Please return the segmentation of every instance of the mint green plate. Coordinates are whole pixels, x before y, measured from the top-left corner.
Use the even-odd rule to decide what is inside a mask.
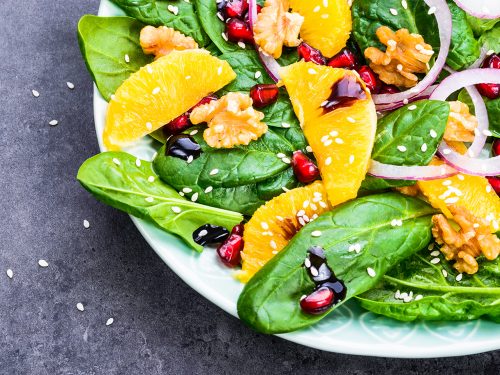
[[[379,316],[362,310],[354,302],[341,307],[318,324],[308,329],[277,336],[307,346],[327,351],[360,355],[409,358],[455,356],[470,354],[500,349],[500,326],[490,321],[481,320],[466,322],[431,322],[405,323]],[[134,223],[146,240],[165,263],[191,287],[212,302],[237,318],[236,302],[243,285],[233,278],[232,271],[219,264],[214,251],[208,250],[200,254],[191,250],[178,238],[162,231],[145,221],[132,217]],[[107,104],[94,86],[94,113],[97,136],[101,150],[105,150],[102,140]],[[125,151],[150,161],[155,151],[151,138],[147,137]],[[115,6],[108,0],[102,0],[99,11],[99,16],[110,16],[123,15],[122,11]]]

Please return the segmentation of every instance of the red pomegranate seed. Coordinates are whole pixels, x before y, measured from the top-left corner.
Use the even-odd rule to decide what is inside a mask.
[[[304,59],[307,62],[312,62],[319,65],[326,65],[326,58],[322,55],[320,51],[303,42],[299,45],[297,49],[298,51],[299,57]]]
[[[315,290],[309,295],[302,299],[301,298],[300,304],[301,308],[305,313],[312,314],[320,314],[324,312],[330,308],[333,304],[334,300],[334,294],[333,290],[325,286],[323,286]]]
[[[320,174],[319,170],[315,163],[301,151],[296,151],[293,153],[292,164],[293,170],[295,175],[299,181],[303,183],[310,183],[319,178]]]
[[[253,106],[256,108],[262,108],[274,103],[278,100],[279,95],[279,91],[278,87],[274,84],[257,84],[251,88],[250,92],[250,96],[253,101]]]
[[[381,94],[392,94],[399,93],[400,91],[396,86],[392,85],[383,84],[379,92]]]
[[[189,115],[188,113],[184,113],[184,114],[180,116],[173,120],[165,126],[162,129],[165,136],[168,137],[172,135],[178,134],[180,133],[191,126],[192,126],[192,124],[189,119]]]
[[[217,252],[221,260],[226,266],[231,267],[235,267],[240,264],[241,258],[240,254],[243,249],[244,242],[242,237],[237,234],[232,234],[217,248]]]
[[[499,197],[500,195],[500,177],[496,176],[498,177],[487,177],[488,180],[493,189],[497,194]]]
[[[487,97],[490,99],[495,99],[500,97],[500,84],[494,84],[482,83],[475,86],[482,95]],[[485,60],[481,66],[483,68],[487,68],[500,69],[500,56],[497,54],[493,54]]]
[[[372,93],[378,93],[379,90],[381,85],[379,80],[371,68],[365,65],[363,66],[362,66],[357,70],[361,78],[365,83]]]
[[[328,63],[328,67],[329,66],[336,68],[339,68],[354,69],[358,64],[356,56],[353,52],[347,49],[343,49],[343,50],[333,57],[332,57]]]
[[[492,152],[494,156],[499,156],[500,154],[500,138],[499,140],[498,138],[494,140],[492,146]]]
[[[241,236],[243,236],[244,230],[244,225],[245,224],[241,223],[234,226],[231,232],[231,234],[235,234]]]
[[[226,24],[226,30],[229,41],[236,42],[242,41],[245,42],[253,42],[253,37],[252,32],[247,22],[235,18],[231,18]]]
[[[248,0],[227,0],[225,4],[224,11],[224,15],[228,18],[240,18],[247,12],[249,7]]]

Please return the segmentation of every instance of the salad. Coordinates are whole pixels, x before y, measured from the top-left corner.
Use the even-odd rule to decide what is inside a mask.
[[[257,331],[268,333],[289,332],[313,325],[351,298],[367,311],[404,321],[490,319],[500,324],[500,3],[495,0],[470,1],[420,0],[197,0],[191,1],[111,0],[128,16],[103,18],[85,14],[77,25],[81,53],[101,95],[109,102],[102,140],[107,151],[90,158],[81,166],[77,178],[88,191],[104,203],[147,221],[183,239],[195,252],[212,251],[228,269],[228,278],[235,277],[245,285],[238,301],[238,317]],[[126,150],[144,137],[153,137],[157,150],[152,160],[140,160]]]

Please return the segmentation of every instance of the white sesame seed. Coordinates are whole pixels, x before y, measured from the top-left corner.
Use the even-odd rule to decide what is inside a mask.
[[[426,152],[428,148],[427,144],[425,143],[424,142],[421,146],[421,150],[422,152]]]
[[[148,182],[153,183],[155,181],[155,177],[153,176],[149,176],[148,178]]]
[[[188,194],[189,192],[190,194],[193,190],[192,189],[188,187],[184,187],[182,190],[183,192]]]
[[[208,194],[209,193],[213,190],[213,187],[211,186],[209,186],[203,191]]]
[[[402,71],[403,69],[403,65],[401,64],[397,64],[397,66],[396,66],[398,71]]]
[[[355,119],[349,116],[348,118],[347,116],[347,121],[351,123],[355,123],[357,121]]]
[[[417,301],[422,299],[423,297],[423,295],[419,294],[415,296],[414,300]]]
[[[12,279],[14,275],[13,271],[11,270],[13,269],[7,269],[6,273],[9,278]]]
[[[191,137],[192,136],[196,135],[198,132],[198,130],[196,129],[190,132]]]
[[[329,135],[325,135],[321,137],[320,141],[324,143],[325,142],[329,139]]]
[[[332,160],[332,159],[331,157],[327,157],[325,160],[325,165],[327,165],[327,166],[331,164]]]
[[[361,250],[361,245],[359,243],[355,243],[357,244],[350,245],[348,249],[348,252],[353,252],[353,251],[357,253],[359,253]]]
[[[114,320],[113,318],[109,318],[106,322],[106,326],[108,326],[112,324],[113,324]]]
[[[430,254],[431,256],[436,257],[440,255],[440,251],[438,250],[434,250],[436,251],[432,251]]]
[[[313,151],[312,147],[309,145],[307,146],[306,147],[306,151],[310,153],[314,152]]]
[[[308,71],[309,74],[313,75],[317,74],[317,71],[315,69],[311,68],[309,68]]]
[[[196,202],[198,198],[199,194],[198,192],[197,192],[193,194],[191,198],[192,203],[193,202]]]
[[[290,164],[291,162],[291,160],[289,158],[285,157],[281,159],[283,163],[284,162],[286,164]]]
[[[409,103],[409,101],[406,97],[404,100],[403,98],[403,104],[405,105]]]
[[[173,212],[177,214],[181,212],[182,211],[180,207],[176,206],[172,206],[171,209]]]
[[[291,190],[286,187],[287,186],[282,186],[282,190],[285,192],[287,192]]]
[[[43,268],[49,267],[47,266],[49,265],[48,262],[46,260],[41,259],[38,261],[38,265]]]
[[[315,277],[319,275],[319,273],[317,269],[315,268],[317,267],[311,266],[309,270],[312,276]]]
[[[85,219],[84,221],[83,219],[83,225],[85,229],[87,229],[91,226],[90,225],[89,221]]]
[[[36,90],[33,89],[32,91],[32,95],[36,98],[38,98],[40,95],[40,93]]]
[[[219,170],[218,169],[215,169],[211,170],[209,174],[211,175],[215,175],[219,173]]]
[[[428,246],[428,250],[431,251],[434,249],[434,245],[436,245],[434,243],[430,243]]]
[[[270,243],[270,247],[273,249],[277,249],[277,245],[275,241],[273,240],[271,240]]]
[[[187,75],[189,76],[185,76],[186,81],[187,80],[191,79],[191,76]]]
[[[84,311],[84,306],[83,304],[79,302],[79,303],[76,304],[77,311],[78,310],[82,312]]]
[[[283,153],[277,153],[276,156],[281,159],[287,156]]]
[[[153,197],[146,197],[145,200],[146,202],[151,203],[155,200],[154,199]]]
[[[317,5],[319,6],[316,6],[313,10],[313,12],[317,13],[318,12],[321,10],[321,6]]]
[[[349,164],[352,164],[353,163],[355,159],[354,155],[350,155],[349,158]]]
[[[292,126],[288,123],[284,122],[281,124],[283,128],[289,128]]]
[[[254,79],[259,79],[262,75],[261,71],[256,71],[254,77],[256,78]]]
[[[408,107],[408,110],[412,111],[416,109],[418,107],[416,105],[412,105]]]
[[[437,134],[435,130],[433,129],[431,129],[429,133],[432,138],[436,138],[437,136]]]
[[[323,0],[323,5],[326,9],[328,6],[328,0]]]
[[[445,202],[447,204],[453,204],[458,202],[459,200],[459,198],[457,197],[452,197],[445,199],[444,203]]]
[[[408,9],[407,0],[402,0],[401,3],[401,4],[404,9]]]
[[[302,209],[300,210],[296,213],[297,218],[298,217],[305,215],[305,211]]]
[[[395,16],[398,15],[398,11],[395,9],[394,8],[390,8],[390,13]]]
[[[183,197],[184,197],[185,194],[181,191],[177,193],[179,194],[179,195]]]
[[[304,265],[307,269],[308,268],[311,266],[311,262],[309,258],[310,257],[306,257],[304,261]]]
[[[322,232],[318,230],[311,232],[311,236],[314,237],[320,237],[322,234]]]
[[[152,92],[153,95],[155,95],[159,93],[161,89],[159,88],[161,87],[155,87]]]
[[[444,269],[442,269],[442,273],[445,278],[448,276],[448,272]]]
[[[322,14],[321,17],[323,19],[328,19],[329,18],[329,14]]]
[[[149,130],[153,129],[151,128],[153,127],[151,122],[146,122],[146,128]]]
[[[493,190],[492,189],[491,185],[487,185],[486,188],[486,192],[489,193]]]
[[[399,299],[401,294],[400,290],[397,290],[394,295],[394,297],[395,299]]]
[[[119,165],[121,165],[121,163],[119,159],[115,158],[112,159],[112,160],[114,164]]]
[[[328,139],[328,140],[324,142],[324,146],[328,146],[332,144],[334,142],[330,139]]]
[[[218,18],[222,21],[225,21],[224,17],[220,12],[216,12],[218,13],[216,14]]]
[[[453,183],[452,182],[451,180],[446,180],[442,182],[442,185],[445,186],[449,186]]]
[[[217,71],[218,75],[221,75],[222,74],[222,70],[223,70],[222,66],[219,66]]]
[[[429,262],[432,264],[438,264],[440,261],[440,259],[438,258],[434,258]]]
[[[344,143],[343,139],[339,138],[335,138],[335,142],[338,144],[342,144]]]
[[[390,38],[387,42],[387,45],[390,47],[395,48],[397,46],[397,42],[395,40],[391,39]]]
[[[139,167],[141,166],[141,160],[137,158],[135,162],[136,166]]]
[[[376,273],[374,269],[370,267],[368,267],[367,270],[368,275],[371,277],[375,277],[376,275]]]
[[[198,235],[201,237],[203,237],[207,235],[208,233],[208,231],[204,229],[200,231]]]
[[[173,5],[169,4],[167,7],[168,10],[175,15],[178,15],[179,11],[178,7]]]
[[[420,44],[416,44],[415,47],[416,50],[419,51],[423,50],[425,48]]]
[[[260,223],[262,228],[262,229],[267,230],[269,229],[269,226],[267,222],[262,222]]]
[[[303,208],[305,209],[309,206],[310,202],[309,200],[305,200],[303,203]]]
[[[146,69],[149,74],[152,74],[153,72],[153,70],[149,64],[148,66],[147,64]]]
[[[194,159],[193,155],[189,155],[186,161],[189,165]]]
[[[58,125],[58,121],[56,120],[51,120],[49,123],[50,126],[54,126]]]
[[[130,62],[130,58],[128,54],[125,54],[124,59],[126,63],[129,63]]]
[[[434,6],[430,8],[428,12],[429,15],[431,15],[435,13],[436,11],[436,6],[435,8]]]
[[[463,274],[461,273],[457,275],[455,279],[458,283],[459,282],[462,280],[463,276]]]
[[[458,174],[457,177],[459,180],[463,181],[465,177],[461,174]]]
[[[406,152],[407,150],[407,148],[403,145],[398,145],[397,148],[400,152]]]
[[[240,48],[245,49],[246,47],[245,43],[241,41],[240,40],[237,44]]]

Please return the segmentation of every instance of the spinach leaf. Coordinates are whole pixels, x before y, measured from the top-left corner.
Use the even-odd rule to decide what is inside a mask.
[[[483,34],[482,35],[479,40],[480,45],[484,45],[484,47],[488,50],[492,50],[496,52],[494,53],[500,53],[500,24],[499,24],[495,26],[495,27],[488,31]]]
[[[403,8],[400,0],[356,0],[352,5],[353,19],[353,34],[362,51],[371,46],[385,50],[385,46],[380,43],[375,33],[380,26],[388,26],[394,31],[405,27],[412,33],[421,34],[426,42],[432,45],[437,54],[439,47],[439,34],[435,17],[428,15],[428,7],[423,0],[416,0],[408,3],[407,9]],[[480,48],[475,38],[471,27],[467,21],[466,14],[451,0],[447,0],[452,14],[453,29],[451,45],[447,60],[449,66],[457,70],[470,65],[479,57]],[[398,15],[394,16],[390,13],[390,9],[396,9]]]
[[[125,17],[99,17],[91,15],[84,15],[78,23],[78,38],[81,51],[88,69],[102,96],[109,101],[111,96],[127,78],[141,67],[151,62],[153,58],[144,54],[139,43],[140,31],[144,25],[133,18]],[[130,60],[128,64],[125,60],[125,55],[129,55]]]
[[[403,107],[385,116],[378,121],[374,146],[371,159],[387,164],[411,166],[416,165],[428,165],[436,152],[445,130],[449,113],[449,105],[446,101],[422,100]],[[388,180],[367,176],[362,185],[363,190],[379,190],[391,187],[414,185],[416,181],[394,180]],[[398,151],[398,146],[407,147],[405,152]],[[437,135],[433,138],[430,134],[432,129]],[[413,111],[408,108],[417,107]],[[427,146],[422,147],[423,143]]]
[[[500,138],[500,98],[494,99],[493,100],[485,97],[483,97],[486,107],[488,113],[489,125],[489,129],[493,134],[494,137]],[[470,113],[475,114],[474,106],[470,97],[466,90],[462,89],[459,93],[458,100],[468,105],[470,110]]]
[[[492,29],[500,20],[500,19],[481,19],[473,16],[469,14],[466,14],[467,20],[473,31],[475,36],[478,37],[482,35],[485,32]]]
[[[377,287],[357,297],[362,307],[375,313],[380,314],[403,321],[426,320],[467,320],[476,319],[484,316],[500,323],[500,262],[500,258],[494,261],[480,260],[479,272],[471,276],[465,274],[460,282],[455,280],[457,273],[448,262],[442,262],[438,264],[431,264],[428,250],[410,257],[394,267],[383,279]],[[407,293],[412,292],[414,296],[420,295],[424,298],[405,303],[403,300],[394,298],[397,290]],[[446,276],[443,275],[443,270],[447,270]]]
[[[110,0],[117,5],[128,15],[146,24],[156,26],[164,25],[176,29],[184,34],[192,37],[202,47],[209,45],[211,41],[202,28],[196,12],[195,5],[190,2],[182,0],[161,1],[151,0]],[[174,6],[179,10],[177,15],[168,10],[168,6]]]
[[[224,208],[250,215],[259,207],[271,198],[284,192],[282,187],[291,188],[299,185],[293,174],[290,164],[286,164],[277,157],[277,153],[284,153],[290,158],[293,151],[297,149],[290,141],[270,129],[259,140],[251,142],[248,146],[242,146],[229,149],[218,149],[209,147],[203,139],[202,128],[199,132],[193,136],[202,148],[202,155],[190,163],[178,158],[165,155],[165,147],[161,148],[153,163],[155,169],[162,179],[179,191],[185,188],[193,190],[189,194],[198,193],[198,201],[211,206]],[[211,174],[213,170],[218,170],[218,174]],[[211,186],[211,191],[205,192]]]
[[[230,229],[235,225],[242,221],[243,217],[238,213],[194,203],[181,197],[176,191],[169,186],[162,183],[154,171],[150,162],[141,160],[140,167],[136,165],[136,158],[129,154],[121,152],[105,152],[88,159],[79,169],[77,179],[85,188],[99,200],[106,204],[135,216],[152,222],[162,229],[180,236],[187,244],[197,251],[202,251],[202,247],[193,241],[192,235],[193,231],[202,225],[209,223],[223,226]],[[150,176],[154,177],[154,181],[150,182]]]
[[[395,193],[389,193],[359,198],[338,207],[332,211],[324,214],[301,229],[292,239],[289,244],[256,274],[245,287],[238,300],[238,313],[243,322],[260,332],[269,333],[277,333],[293,331],[310,325],[322,319],[325,315],[309,315],[302,312],[299,303],[301,296],[309,293],[315,288],[303,265],[307,250],[314,245],[323,247],[329,264],[339,279],[343,280],[347,288],[347,295],[345,301],[368,290],[377,284],[389,269],[428,244],[431,237],[431,219],[434,209],[422,201]],[[349,246],[355,244],[361,245],[361,252],[348,251]],[[391,226],[392,220],[402,220],[402,226]],[[375,277],[368,276],[367,267],[375,269]],[[313,231],[320,231],[322,236],[316,237],[311,236]]]

